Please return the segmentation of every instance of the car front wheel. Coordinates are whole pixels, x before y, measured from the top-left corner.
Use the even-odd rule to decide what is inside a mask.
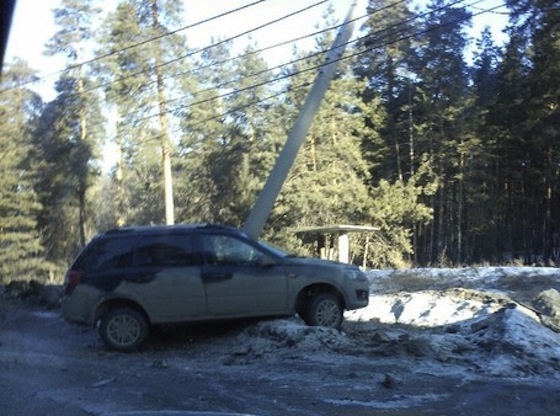
[[[148,323],[144,315],[134,309],[126,308],[118,308],[110,311],[101,318],[99,329],[100,336],[105,345],[110,349],[125,352],[129,352],[137,349],[144,341],[148,334]]]
[[[321,326],[330,328],[339,329],[342,323],[343,317],[343,308],[336,296],[330,293],[320,293],[315,295],[310,299],[305,316],[305,322],[311,326]]]

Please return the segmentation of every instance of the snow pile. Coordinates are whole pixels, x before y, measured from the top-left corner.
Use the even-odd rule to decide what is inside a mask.
[[[502,306],[497,302],[486,302],[475,299],[467,299],[450,293],[430,291],[423,292],[374,295],[370,296],[370,303],[366,308],[346,312],[345,319],[352,321],[377,321],[383,323],[398,323],[417,326],[428,327],[441,326],[486,316],[497,311]]]
[[[306,326],[298,318],[290,319],[262,321],[245,329],[235,337],[235,346],[224,360],[227,365],[243,364],[254,357],[291,355],[316,357],[318,353],[333,353],[365,359],[380,357],[401,360],[421,360],[422,366],[439,366],[439,372],[445,366],[476,374],[505,377],[530,377],[536,375],[560,378],[560,334],[544,326],[540,314],[516,301],[512,293],[527,296],[545,288],[560,287],[559,269],[541,268],[488,268],[482,269],[466,268],[462,269],[425,269],[394,273],[381,272],[369,275],[372,285],[369,307],[346,312],[342,331]]]
[[[560,335],[543,326],[539,318],[533,311],[521,306],[516,307],[504,309],[495,314],[487,326],[475,331],[467,336],[467,340],[480,347],[482,351],[487,353],[483,357],[484,371],[489,374],[499,376],[518,376],[545,375],[558,378],[558,370],[560,370]]]
[[[298,319],[281,319],[260,322],[240,333],[236,338],[236,347],[232,355],[234,357],[258,357],[281,350],[286,353],[313,352],[327,350],[337,352],[348,351],[354,349],[353,341],[342,332],[327,328],[308,326]]]
[[[514,293],[520,289],[527,290],[542,290],[560,283],[560,269],[551,267],[466,267],[464,268],[418,268],[399,270],[372,270],[368,272],[372,293],[393,293],[401,291],[413,291],[419,289],[443,289],[460,287],[468,289],[485,290],[504,293]]]

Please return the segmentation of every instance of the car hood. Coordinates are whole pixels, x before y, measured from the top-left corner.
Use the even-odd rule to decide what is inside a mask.
[[[304,265],[320,267],[334,267],[342,269],[354,269],[356,266],[351,265],[334,261],[327,260],[309,257],[295,257],[289,256],[284,259],[286,264],[299,265]]]

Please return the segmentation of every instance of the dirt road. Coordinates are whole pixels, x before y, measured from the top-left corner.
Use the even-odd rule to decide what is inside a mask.
[[[507,415],[560,415],[560,383],[557,379],[539,376],[516,378],[491,377],[480,375],[473,360],[463,363],[456,359],[441,360],[411,342],[410,329],[388,328],[373,323],[345,322],[342,334],[292,324],[298,338],[281,337],[266,323],[238,322],[158,330],[143,350],[133,354],[109,353],[102,346],[94,330],[67,323],[60,318],[57,311],[0,299],[0,412],[3,416],[44,415],[77,415],[156,414],[197,414],[192,412],[211,412],[219,414],[280,415]],[[398,345],[382,338],[397,334]]]

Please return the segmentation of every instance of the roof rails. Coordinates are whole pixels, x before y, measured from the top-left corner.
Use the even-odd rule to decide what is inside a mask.
[[[186,224],[164,225],[140,225],[120,227],[111,229],[105,232],[106,235],[129,233],[146,232],[152,231],[175,230],[191,230],[196,228],[219,229],[223,230],[240,231],[238,228],[231,226],[227,225],[215,224],[199,223],[197,224]]]

